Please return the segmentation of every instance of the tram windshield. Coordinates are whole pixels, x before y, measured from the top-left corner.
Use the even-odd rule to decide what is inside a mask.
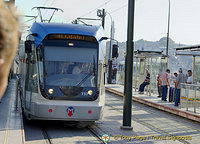
[[[45,46],[44,49],[44,79],[45,85],[56,86],[70,86],[91,87],[96,87],[96,81],[97,59],[97,49],[95,48],[85,48],[69,47]]]

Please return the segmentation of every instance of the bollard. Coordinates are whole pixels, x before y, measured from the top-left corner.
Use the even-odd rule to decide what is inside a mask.
[[[18,109],[18,84],[19,80],[17,76],[16,79],[16,93],[15,97],[16,95],[15,100],[15,111],[19,110]]]

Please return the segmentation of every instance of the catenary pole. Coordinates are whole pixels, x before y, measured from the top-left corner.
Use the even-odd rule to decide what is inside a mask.
[[[120,127],[123,129],[131,130],[134,128],[131,126],[132,108],[132,85],[133,67],[133,55],[134,45],[133,41],[134,29],[134,14],[135,0],[129,0],[128,7],[128,27],[127,34],[126,51],[125,69],[125,77],[124,90],[125,98],[124,96],[123,114],[123,125]]]
[[[168,13],[168,22],[167,35],[167,39],[166,50],[167,62],[167,66],[169,69],[169,34],[170,20],[170,0],[169,0],[169,4]]]

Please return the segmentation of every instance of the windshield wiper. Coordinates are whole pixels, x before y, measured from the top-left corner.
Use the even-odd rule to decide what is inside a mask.
[[[77,87],[80,87],[93,73],[93,77],[97,76],[96,75],[95,61],[95,56],[93,56],[93,71],[87,74],[77,85]]]

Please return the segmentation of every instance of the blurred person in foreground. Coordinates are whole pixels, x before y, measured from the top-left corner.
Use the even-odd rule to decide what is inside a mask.
[[[12,62],[16,53],[17,48],[18,44],[19,35],[18,30],[18,20],[14,13],[15,13],[14,9],[10,7],[6,6],[6,4],[1,0],[0,1],[0,101],[5,91],[7,86],[8,78]]]

